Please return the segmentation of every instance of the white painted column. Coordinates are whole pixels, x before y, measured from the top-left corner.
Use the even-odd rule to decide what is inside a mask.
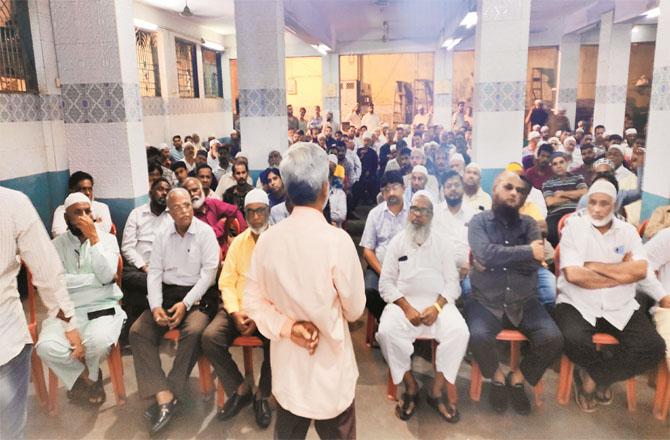
[[[242,148],[249,157],[250,168],[256,172],[267,167],[267,156],[270,151],[277,150],[283,151],[287,146],[287,138],[288,128],[286,111],[284,25],[283,2],[271,0],[235,0],[235,18],[240,108],[240,123]]]
[[[648,124],[646,158],[645,163],[641,220],[648,218],[656,207],[670,204],[670,160],[670,156],[667,152],[667,141],[670,137],[670,0],[659,0],[660,14],[658,21],[655,48],[652,88]]]
[[[129,211],[147,200],[148,179],[135,48],[132,0],[89,0],[85,1],[67,0],[50,0],[59,75],[62,87],[64,127],[70,173],[81,169],[94,176],[96,198],[109,204],[117,228],[122,229]]]
[[[333,121],[339,124],[341,121],[340,109],[339,78],[339,54],[335,53],[322,56],[322,72],[323,104],[322,113],[324,114],[329,111],[333,112]]]
[[[565,35],[560,39],[559,50],[558,73],[556,100],[555,108],[566,110],[566,115],[570,122],[570,127],[574,130],[576,126],[576,107],[577,91],[579,75],[580,47],[580,35]]]
[[[445,48],[441,48],[434,53],[434,83],[433,116],[432,118],[433,124],[442,125],[446,130],[451,130],[452,98],[453,59],[453,51],[449,51]]]
[[[593,121],[595,126],[601,124],[605,126],[607,132],[612,133],[623,134],[625,113],[630,53],[630,39],[632,27],[631,23],[614,24],[614,11],[610,11],[602,16],[600,24],[595,104]]]
[[[233,131],[233,109],[234,103],[232,99],[231,74],[230,73],[230,57],[224,52],[221,58],[221,71],[224,102],[223,121],[223,131],[227,134]]]
[[[478,0],[478,23],[476,28],[473,140],[474,159],[482,168],[482,186],[487,192],[491,189],[494,178],[511,161],[520,161],[523,143],[525,100],[530,11],[530,0]]]

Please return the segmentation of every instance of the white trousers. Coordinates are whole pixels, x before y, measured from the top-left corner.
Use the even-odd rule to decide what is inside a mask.
[[[97,381],[100,364],[108,355],[112,346],[118,340],[126,315],[120,306],[115,306],[116,314],[112,316],[104,316],[88,321],[86,314],[75,311],[80,334],[85,351],[85,364],[71,356],[71,349],[60,320],[56,318],[47,318],[42,323],[42,327],[36,346],[36,350],[38,355],[65,385],[69,391],[86,367],[88,368],[89,380]]]
[[[394,304],[388,304],[382,313],[376,338],[379,344],[383,355],[389,367],[394,384],[399,384],[402,380],[405,373],[411,370],[411,358],[414,349],[413,344],[417,338],[428,338],[435,339],[438,344],[435,356],[436,370],[444,375],[448,382],[455,383],[459,368],[466,351],[469,339],[469,332],[466,322],[454,304],[450,303],[444,306],[436,321],[430,326],[421,325],[417,326],[412,325],[398,305]],[[424,309],[417,309],[420,313]]]

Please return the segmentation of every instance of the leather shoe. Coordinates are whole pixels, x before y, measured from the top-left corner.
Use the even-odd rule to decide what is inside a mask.
[[[524,383],[514,384],[511,383],[511,379],[512,373],[510,372],[506,378],[506,385],[509,390],[509,398],[511,402],[512,406],[517,413],[521,415],[528,415],[531,411],[531,405],[528,397],[525,392]]]
[[[241,409],[248,405],[252,402],[253,398],[252,394],[249,390],[248,394],[240,395],[236,392],[226,401],[223,407],[219,412],[217,416],[220,420],[227,420],[233,417],[239,413]]]
[[[154,403],[145,410],[143,414],[144,419],[152,423],[153,423],[158,413],[159,407],[158,403]],[[174,408],[176,409],[182,403],[177,399],[175,398],[173,402],[174,402]]]
[[[272,418],[272,411],[268,399],[254,399],[253,404],[254,411],[255,415],[255,419],[258,426],[262,429],[266,429],[270,425]]]
[[[164,429],[169,423],[174,416],[176,411],[177,401],[175,398],[173,401],[165,404],[158,405],[157,412],[150,430],[150,436],[154,436]]]
[[[507,410],[508,404],[508,392],[505,384],[495,381],[491,381],[491,385],[489,389],[489,402],[494,411],[498,413],[503,413]]]

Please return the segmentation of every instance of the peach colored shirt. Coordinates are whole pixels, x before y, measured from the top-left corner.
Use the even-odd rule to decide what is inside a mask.
[[[262,234],[256,244],[247,278],[243,307],[256,324],[261,333],[271,340],[272,387],[275,398],[283,408],[298,416],[320,420],[333,418],[348,408],[353,403],[358,371],[347,321],[354,321],[362,315],[365,306],[364,283],[361,265],[355,246],[347,233],[328,224],[320,211],[306,207],[295,207],[291,215]],[[319,345],[313,355],[290,340],[290,325],[299,320],[311,321],[319,330]]]

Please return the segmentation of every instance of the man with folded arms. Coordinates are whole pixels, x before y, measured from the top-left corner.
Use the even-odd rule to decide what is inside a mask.
[[[118,340],[126,315],[118,303],[123,295],[115,281],[120,250],[114,236],[97,228],[92,215],[90,198],[79,192],[69,194],[64,203],[64,220],[67,226],[67,232],[56,237],[53,242],[65,270],[65,277],[69,295],[75,306],[75,315],[79,332],[82,336],[84,353],[77,353],[73,350],[58,319],[49,317],[43,322],[36,349],[39,356],[66,386],[70,401],[96,406],[101,405],[106,399],[99,366],[109,353],[112,346]]]
[[[648,264],[643,245],[635,227],[613,216],[617,193],[613,184],[604,179],[598,179],[591,186],[588,193],[587,215],[577,217],[567,224],[562,233],[560,259],[561,273],[558,280],[558,297],[554,316],[565,338],[565,353],[576,366],[574,370],[575,400],[583,412],[595,412],[597,404],[608,405],[613,401],[613,395],[610,386],[617,381],[622,381],[655,367],[665,354],[665,344],[635,299],[636,283],[647,278]],[[608,333],[619,341],[618,345],[597,350],[592,340],[594,333]]]
[[[173,221],[155,235],[147,280],[149,308],[134,323],[130,331],[130,341],[140,397],[145,398],[154,397],[156,402],[145,412],[145,416],[152,424],[150,434],[155,435],[166,427],[173,417],[178,404],[186,390],[187,381],[198,355],[201,335],[218,308],[218,291],[214,285],[216,274],[219,264],[219,247],[212,228],[199,220],[193,218],[193,209],[189,192],[181,187],[169,191],[167,198],[168,211]],[[159,345],[166,331],[179,329],[179,342],[172,368],[167,378],[162,370],[159,354]]]
[[[418,337],[436,339],[438,346],[435,354],[436,374],[433,385],[428,397],[428,402],[446,422],[455,423],[459,421],[459,414],[454,404],[445,401],[443,394],[448,383],[455,383],[459,367],[467,347],[469,335],[467,325],[455,305],[455,301],[460,295],[459,278],[456,265],[452,255],[455,251],[449,240],[437,230],[433,230],[434,204],[431,194],[422,189],[412,196],[407,227],[392,239],[385,256],[379,284],[381,294],[388,304],[382,313],[378,332],[376,337],[391,372],[394,384],[405,383],[405,392],[396,409],[396,416],[406,421],[414,414],[418,401],[418,385],[411,371],[411,359],[414,349],[413,344]]]
[[[271,340],[272,378],[272,390],[278,404],[275,439],[304,438],[313,419],[319,437],[331,439],[351,439],[356,437],[355,407],[354,400],[358,372],[348,325],[360,317],[365,305],[363,274],[355,246],[346,232],[327,223],[321,211],[329,196],[328,179],[329,171],[326,153],[315,144],[299,142],[289,150],[280,167],[289,198],[295,206],[290,216],[263,233],[254,249],[244,297],[244,308],[264,336]]]
[[[223,301],[223,305],[213,320],[207,327],[202,336],[202,346],[204,354],[208,357],[224,387],[225,392],[228,397],[223,408],[218,414],[219,419],[227,420],[238,414],[242,408],[253,401],[257,425],[263,429],[268,427],[271,421],[271,409],[268,402],[271,392],[271,381],[269,340],[260,334],[254,321],[250,319],[243,307],[242,303],[246,281],[246,275],[256,243],[262,234],[267,230],[269,223],[269,199],[264,191],[256,188],[247,193],[244,202],[249,227],[232,241],[219,278],[219,287]],[[251,387],[243,378],[228,349],[237,336],[257,336],[264,342],[263,351],[264,356],[258,389],[254,399]]]

